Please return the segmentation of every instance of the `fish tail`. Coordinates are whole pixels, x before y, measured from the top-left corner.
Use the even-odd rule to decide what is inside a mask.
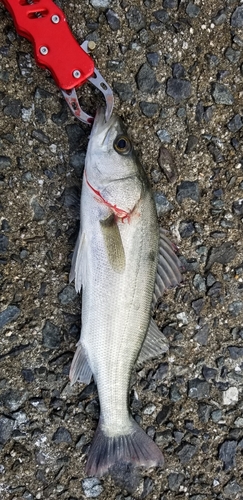
[[[135,421],[131,418],[132,428],[130,434],[111,437],[107,436],[102,429],[100,422],[99,423],[92,442],[87,462],[85,471],[88,476],[101,476],[107,472],[113,466],[118,463],[125,463],[127,462],[137,466],[142,466],[147,468],[157,466],[163,466],[164,462],[164,458],[162,453],[155,443]]]

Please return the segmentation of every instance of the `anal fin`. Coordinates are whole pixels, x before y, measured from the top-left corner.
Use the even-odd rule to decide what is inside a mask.
[[[139,366],[148,360],[159,357],[163,353],[168,352],[168,340],[159,329],[154,320],[151,317],[148,330],[137,361],[137,365]]]
[[[89,384],[91,380],[92,376],[92,372],[86,355],[83,346],[80,344],[78,344],[73,360],[71,366],[69,376],[71,385],[72,385],[77,381],[81,382],[82,383]]]

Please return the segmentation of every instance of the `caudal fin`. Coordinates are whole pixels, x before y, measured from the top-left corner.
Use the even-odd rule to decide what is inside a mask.
[[[86,466],[86,473],[90,476],[103,476],[114,464],[127,462],[139,466],[148,467],[163,466],[164,462],[164,458],[160,450],[154,442],[134,420],[131,421],[133,426],[130,434],[113,437],[106,436],[101,427],[100,422],[99,422],[90,450]]]

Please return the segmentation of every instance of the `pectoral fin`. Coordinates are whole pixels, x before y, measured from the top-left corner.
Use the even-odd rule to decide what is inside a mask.
[[[120,233],[115,219],[115,215],[111,214],[110,216],[105,219],[100,221],[101,228],[106,248],[109,262],[113,269],[117,272],[121,273],[125,268],[125,254],[123,245]]]
[[[137,365],[140,366],[146,361],[155,358],[159,357],[163,353],[168,352],[168,341],[161,331],[159,329],[154,320],[151,317],[148,330],[137,361]]]

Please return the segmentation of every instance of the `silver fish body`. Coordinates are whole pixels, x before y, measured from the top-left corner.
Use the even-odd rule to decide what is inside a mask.
[[[86,468],[87,473],[91,475],[101,475],[117,462],[133,462],[141,466],[163,465],[163,455],[156,445],[136,423],[130,415],[128,403],[129,384],[132,370],[140,352],[149,328],[152,301],[158,263],[159,247],[159,230],[153,197],[144,171],[134,153],[121,121],[116,115],[106,123],[102,109],[96,116],[87,151],[81,198],[81,217],[80,232],[74,254],[71,279],[75,278],[76,290],[82,289],[82,327],[80,339],[70,372],[71,384],[77,380],[88,383],[93,375],[97,385],[100,404],[100,420],[91,448]],[[157,334],[155,325],[151,323],[152,342],[156,342],[153,336]]]

